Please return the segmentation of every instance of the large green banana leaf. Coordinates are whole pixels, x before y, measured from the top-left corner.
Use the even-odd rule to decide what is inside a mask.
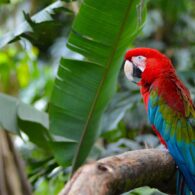
[[[49,114],[50,120],[50,129],[52,133],[77,142],[77,144],[70,158],[73,158],[73,171],[79,167],[84,162],[92,147],[95,140],[99,133],[101,121],[101,117],[108,103],[116,89],[117,78],[123,59],[124,54],[130,44],[140,29],[144,19],[145,11],[143,2],[139,0],[84,0],[72,28],[67,46],[74,51],[83,55],[85,60],[63,59],[61,60],[56,79],[55,84],[51,98]],[[66,147],[65,150],[64,155],[66,155]]]

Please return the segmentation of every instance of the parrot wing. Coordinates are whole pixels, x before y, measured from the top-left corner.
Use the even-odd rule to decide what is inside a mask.
[[[195,118],[195,110],[188,91],[182,83],[178,80],[174,80],[167,78],[168,79],[159,80],[151,86],[149,98],[148,103],[148,114],[150,123],[155,127],[164,140],[166,144],[171,155],[172,155],[187,181],[192,188],[193,185],[193,190],[195,190],[195,142],[195,130],[192,126],[192,122]]]

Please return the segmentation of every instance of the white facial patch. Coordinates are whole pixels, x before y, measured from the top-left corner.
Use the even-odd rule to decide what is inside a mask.
[[[133,56],[131,60],[133,63],[134,64],[143,72],[145,70],[146,64],[146,57],[142,56],[135,56],[134,58]]]
[[[124,66],[124,72],[128,80],[133,81],[133,64],[128,60],[126,60]]]

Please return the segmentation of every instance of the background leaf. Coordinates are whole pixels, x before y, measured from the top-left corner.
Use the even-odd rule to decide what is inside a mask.
[[[66,167],[71,165],[72,159],[74,155],[74,150],[75,152],[76,146],[77,144],[75,142],[71,141],[62,142],[58,141],[59,142],[50,142],[50,143],[52,150],[53,153],[58,163],[63,166],[67,166]],[[66,153],[64,153],[64,150],[66,150]]]
[[[121,194],[124,195],[165,195],[167,194],[163,193],[156,189],[148,187],[140,187],[142,188],[138,188],[129,192]]]
[[[0,94],[0,108],[1,106],[0,115],[0,124],[2,128],[13,133],[20,135],[20,133],[19,129],[20,129],[26,133],[31,141],[41,147],[47,149],[49,148],[49,143],[47,142],[51,139],[50,138],[48,131],[48,116],[46,113],[38,111],[31,106],[25,104],[21,102],[17,99],[13,97],[4,94]]]
[[[26,21],[24,22],[17,28],[13,31],[6,34],[2,37],[0,39],[0,47],[2,47],[11,42],[14,42],[19,40],[22,38],[28,39],[30,41],[35,45],[41,49],[47,49],[48,47],[59,34],[61,27],[62,29],[62,25],[63,24],[58,21],[56,21],[54,16],[59,10],[69,12],[70,14],[70,10],[64,8],[65,4],[61,1],[56,1],[56,2],[50,5],[43,10],[34,15],[34,16],[30,17],[29,14],[23,13]]]
[[[132,97],[130,93],[128,92],[120,92],[122,93],[117,93],[112,99],[112,100],[106,110],[103,116],[102,127],[102,133],[104,133],[106,131],[112,130],[117,128],[118,124],[124,116],[127,110],[131,108],[133,105],[135,101]]]
[[[49,126],[48,115],[45,113],[37,110],[31,106],[27,105],[23,103],[19,103],[19,105],[17,109],[18,123],[18,124],[21,130],[27,134],[31,142],[32,142],[41,147],[45,149],[49,149],[49,145],[48,140],[49,142],[50,138],[48,130]],[[36,134],[35,132],[36,130]]]
[[[0,0],[0,4],[4,4],[9,3],[11,2],[8,0]]]
[[[0,94],[0,108],[1,106],[0,115],[0,124],[2,128],[16,134],[19,134],[19,129],[17,123],[17,100],[14,98],[13,97],[2,94]]]

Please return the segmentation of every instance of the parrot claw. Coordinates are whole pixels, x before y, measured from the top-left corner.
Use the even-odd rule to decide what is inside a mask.
[[[169,152],[169,151],[165,146],[161,144],[158,148],[162,151],[165,152]]]

